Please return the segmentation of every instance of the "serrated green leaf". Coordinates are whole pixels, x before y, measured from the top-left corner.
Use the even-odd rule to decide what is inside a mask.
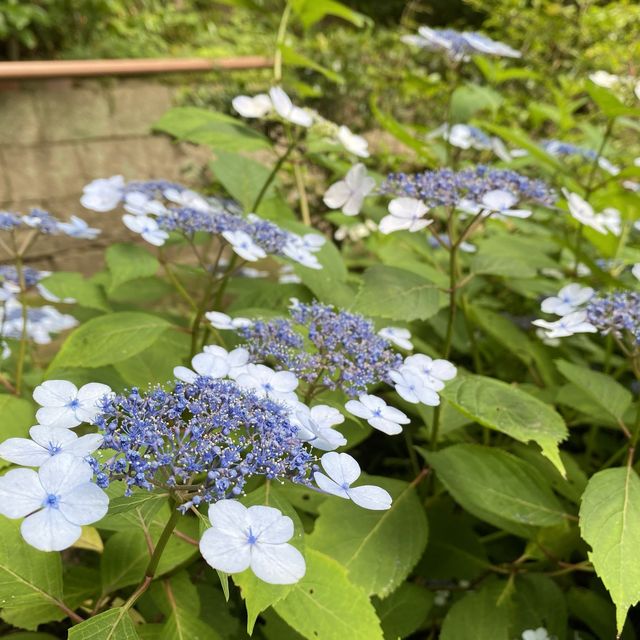
[[[562,506],[542,477],[533,466],[503,450],[472,444],[458,444],[436,452],[421,452],[435,470],[439,479],[459,504],[469,512],[499,527],[527,537],[531,534],[533,527],[544,527],[562,524],[567,516]]]
[[[498,380],[482,376],[460,376],[448,384],[441,393],[454,407],[483,426],[499,431],[523,443],[534,442],[540,446],[543,453],[557,468],[564,476],[565,470],[559,455],[558,444],[568,436],[567,428],[561,416],[549,405],[519,389]]]
[[[124,311],[91,319],[71,333],[64,343],[49,367],[49,373],[57,368],[72,367],[95,368],[123,361],[143,351],[154,343],[171,325],[162,318],[145,313]]]
[[[84,278],[81,274],[73,272],[56,272],[40,282],[50,293],[64,301],[66,299],[74,299],[78,306],[104,311],[109,311],[110,307],[107,301],[102,287]]]
[[[228,115],[205,109],[194,107],[176,107],[166,112],[154,125],[154,129],[168,134],[181,140],[208,146],[213,149],[222,149],[228,151],[252,151],[271,147],[270,141],[256,130],[248,126],[240,120]]]
[[[339,563],[327,556],[313,549],[307,549],[305,556],[307,568],[304,578],[294,585],[286,597],[274,605],[275,612],[288,624],[307,638],[321,638],[325,640],[383,640],[383,634],[373,606],[364,592],[349,581],[346,570]]]
[[[363,589],[366,593],[386,597],[397,588],[408,575],[420,558],[427,544],[428,528],[426,514],[414,488],[402,481],[379,477],[370,477],[366,481],[388,490],[393,499],[390,509],[383,511],[372,511],[358,508],[351,502],[334,498],[327,500],[320,505],[319,512],[312,535],[308,539],[308,544],[338,561],[347,569],[350,581]],[[406,536],[406,531],[411,531],[411,537]]]
[[[425,320],[435,315],[445,304],[444,296],[433,283],[410,271],[382,265],[376,265],[366,270],[363,276],[362,283],[353,306],[354,311],[367,315],[388,319],[408,321],[417,320]]]
[[[89,619],[75,626],[71,627],[68,634],[68,640],[138,640],[139,638],[134,625],[127,610],[123,607],[116,607]]]
[[[608,590],[616,607],[616,617],[618,632],[622,631],[628,610],[640,600],[640,565],[637,561],[637,552],[640,547],[640,479],[632,467],[606,469],[592,476],[583,495],[580,511],[580,527],[582,538],[592,547],[589,557],[598,575]]]
[[[562,374],[572,383],[578,387],[598,406],[617,421],[621,421],[632,400],[632,394],[610,376],[563,360],[555,360],[556,365]]]
[[[160,265],[159,261],[144,247],[126,243],[117,243],[108,247],[105,253],[105,259],[111,278],[108,291],[113,292],[124,283],[143,278],[147,278],[156,274]]]

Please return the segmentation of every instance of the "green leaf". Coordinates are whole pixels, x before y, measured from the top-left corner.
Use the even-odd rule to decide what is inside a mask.
[[[352,23],[357,27],[362,27],[367,24],[372,24],[372,19],[361,13],[356,12],[347,6],[335,0],[292,0],[291,5],[292,9],[302,22],[305,28],[308,28],[328,15],[338,17]]]
[[[128,613],[128,610],[123,607],[116,607],[88,619],[81,623],[70,628],[68,635],[68,640],[138,640],[139,638],[134,625]]]
[[[543,453],[557,468],[564,476],[565,470],[559,455],[558,444],[568,436],[566,425],[561,416],[549,405],[515,387],[494,379],[482,376],[460,376],[448,384],[441,393],[454,407],[483,426],[502,432],[519,441],[525,443],[532,441],[539,445]]]
[[[208,164],[216,178],[220,182],[230,195],[240,203],[246,211],[252,211],[253,205],[263,186],[270,177],[271,169],[263,164],[238,154],[219,150],[216,154],[216,159]],[[274,179],[264,195],[264,199],[275,196],[275,187],[278,181]]]
[[[600,86],[588,80],[586,87],[588,94],[597,105],[604,115],[610,118],[614,118],[622,116],[640,117],[640,109],[627,107],[624,103],[622,103],[614,93],[608,89]]]
[[[433,283],[410,271],[382,265],[375,265],[365,271],[360,289],[354,303],[354,311],[368,315],[387,319],[408,321],[417,320],[424,320],[433,316],[445,305],[444,296]]]
[[[308,544],[338,561],[347,569],[350,581],[361,588],[369,595],[374,594],[384,598],[402,583],[419,560],[427,544],[428,528],[426,514],[414,487],[402,481],[379,477],[370,477],[366,481],[388,490],[393,499],[391,508],[385,511],[373,511],[357,508],[352,502],[339,499],[330,499],[321,504],[313,532],[308,539]],[[407,530],[412,532],[410,538],[406,534]]]
[[[478,591],[468,593],[455,603],[449,610],[444,620],[439,640],[512,640],[509,630],[510,621],[508,604],[503,602],[498,605],[503,589],[502,584],[497,581],[491,581],[483,584]]]
[[[35,549],[24,542],[20,533],[20,523],[1,516],[0,521],[0,605],[3,611],[2,615],[17,622],[19,617],[22,626],[30,630],[35,630],[39,624],[53,620],[63,619],[59,605],[63,592],[62,565],[59,553],[44,553]]]
[[[100,286],[83,278],[81,274],[73,272],[56,272],[40,282],[50,292],[62,300],[67,299],[74,299],[79,306],[104,311],[109,311],[110,309],[103,290]]]
[[[312,59],[296,51],[292,48],[282,44],[279,49],[282,53],[282,58],[284,63],[291,66],[308,68],[316,71],[323,75],[330,81],[340,84],[344,84],[345,80],[341,75],[330,69],[319,64]]]
[[[241,590],[242,596],[245,601],[247,610],[247,633],[251,636],[258,615],[284,598],[293,589],[292,585],[274,585],[266,583],[255,576],[251,569],[233,576],[233,581]],[[294,536],[289,542],[301,551],[304,551],[304,541],[302,525],[296,512],[286,499],[274,488],[269,484],[261,487],[244,498],[243,503],[248,506],[257,505],[265,505],[277,508],[285,515],[291,518],[294,523]]]
[[[2,417],[2,425],[0,428],[0,441],[15,437],[28,437],[29,428],[35,423],[35,407],[27,400],[3,393],[0,397],[0,414]],[[10,463],[0,459],[0,469],[9,465]]]
[[[632,394],[610,376],[599,372],[593,371],[583,366],[578,366],[563,360],[555,360],[557,367],[564,376],[572,383],[581,389],[589,398],[594,403],[617,421],[621,421],[632,400]]]
[[[640,600],[640,565],[637,561],[637,554],[640,547],[640,479],[631,466],[623,468],[606,469],[597,473],[590,479],[584,494],[580,510],[580,526],[582,537],[592,547],[589,557],[598,575],[608,590],[616,607],[616,618],[618,633],[622,630],[628,610]]]
[[[469,83],[459,87],[454,91],[451,102],[451,111],[454,122],[467,122],[476,114],[481,111],[490,111],[493,115],[498,110],[504,101],[504,98],[497,92],[489,87]]]
[[[155,545],[169,517],[169,505],[165,504],[147,522],[141,519],[136,529],[131,528],[116,533],[107,540],[101,559],[101,573],[103,593],[110,593],[126,586],[137,584],[142,579],[150,557],[146,534]],[[156,573],[157,577],[174,569],[193,557],[197,552],[197,548],[176,536],[171,537],[161,557]],[[198,538],[198,524],[195,518],[185,517],[179,521],[177,529],[192,538]]]
[[[532,465],[503,450],[472,444],[458,444],[437,452],[421,452],[437,473],[439,479],[457,502],[467,511],[496,526],[526,537],[532,533],[532,527],[545,527],[560,524],[565,521],[566,515],[562,506],[542,477]]]
[[[154,126],[154,130],[161,131],[181,140],[204,145],[216,150],[235,151],[253,151],[272,147],[270,141],[256,130],[246,125],[240,120],[225,114],[219,113],[211,110],[194,107],[176,107],[166,112]]]
[[[201,605],[197,590],[186,572],[182,572],[164,581],[163,588],[157,590],[162,594],[161,598],[162,604],[161,609],[169,614],[162,631],[159,635],[159,640],[219,640],[220,636],[213,628],[199,618]]]
[[[117,243],[108,247],[105,254],[105,258],[111,278],[109,288],[110,293],[115,290],[121,285],[136,279],[151,277],[155,275],[160,265],[159,261],[142,246],[124,243]]]
[[[524,631],[541,627],[546,628],[550,636],[558,640],[565,640],[567,625],[567,608],[565,595],[558,585],[548,576],[532,573],[518,575],[515,580],[515,588],[511,600],[511,637],[521,638]]]
[[[181,364],[189,354],[190,346],[190,340],[189,335],[175,331],[170,331],[165,334],[162,340],[157,341],[144,351],[115,365],[116,370],[127,384],[134,386],[142,386],[146,384],[161,384],[173,378],[173,370],[175,366]]]
[[[438,159],[433,150],[424,142],[420,140],[405,127],[389,114],[383,112],[377,105],[377,98],[375,94],[371,94],[370,101],[370,109],[377,122],[387,131],[399,141],[417,153],[428,166],[436,166]]]
[[[313,549],[307,549],[305,556],[307,567],[306,574],[303,579],[294,585],[288,595],[274,606],[276,613],[293,628],[307,638],[320,638],[327,640],[383,640],[383,634],[373,606],[364,592],[349,581],[346,570],[337,562],[329,557]]]
[[[393,640],[406,637],[418,630],[426,618],[433,604],[434,594],[425,588],[412,583],[403,584],[387,598],[375,601],[376,610],[384,633],[385,640]]]
[[[154,343],[171,326],[165,319],[145,313],[124,311],[91,319],[71,333],[64,343],[49,367],[49,373],[57,368],[74,367],[95,368],[123,361],[143,351]]]

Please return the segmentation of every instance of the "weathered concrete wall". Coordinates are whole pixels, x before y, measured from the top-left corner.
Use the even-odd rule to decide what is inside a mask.
[[[83,185],[95,178],[121,174],[128,180],[156,178],[197,183],[209,155],[207,151],[191,145],[178,144],[164,136],[151,134],[151,127],[174,102],[174,90],[156,80],[106,80],[37,82],[0,87],[0,209],[26,212],[33,206],[42,207],[63,218],[75,213],[104,231],[94,243],[55,237],[37,244],[31,256],[41,267],[93,271],[100,267],[103,247],[115,241],[131,237],[113,213],[98,214],[86,210],[78,203]]]

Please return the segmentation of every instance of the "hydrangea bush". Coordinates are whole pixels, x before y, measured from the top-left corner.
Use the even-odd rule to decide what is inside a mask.
[[[29,263],[32,246],[56,234],[91,241],[101,232],[76,215],[64,220],[44,211],[0,212],[0,244],[11,260],[0,268],[3,434],[0,444],[0,613],[8,637],[92,639],[337,639],[549,640],[636,637],[640,591],[640,483],[636,451],[640,434],[640,280],[638,165],[621,139],[636,128],[640,109],[588,79],[569,111],[584,110],[584,124],[570,131],[550,123],[544,139],[484,119],[464,102],[477,67],[499,64],[510,80],[521,77],[523,53],[481,34],[421,27],[416,34],[398,34],[408,52],[445,68],[449,105],[438,127],[425,132],[392,122],[389,129],[412,151],[399,166],[346,126],[331,122],[288,94],[284,40],[289,19],[318,20],[299,3],[290,3],[282,16],[271,88],[232,100],[233,115],[174,108],[156,126],[175,137],[212,147],[215,184],[203,191],[163,180],[139,181],[136,176],[103,176],[86,185],[80,203],[110,225],[125,225],[132,240],[107,247],[104,268],[91,276],[40,271]],[[358,15],[332,1],[322,11],[355,21]],[[269,166],[251,153],[271,153]]]

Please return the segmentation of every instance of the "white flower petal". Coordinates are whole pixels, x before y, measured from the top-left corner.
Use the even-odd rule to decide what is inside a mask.
[[[38,467],[46,461],[50,456],[47,450],[32,440],[24,438],[10,438],[0,444],[0,457],[9,462],[20,465],[31,467]],[[59,431],[67,431],[62,429]]]
[[[70,547],[80,536],[82,531],[81,527],[68,521],[57,508],[45,508],[29,516],[22,522],[21,533],[26,542],[37,549],[44,551],[59,551]]]
[[[174,367],[173,374],[175,378],[184,382],[191,383],[195,382],[198,378],[198,374],[186,367],[182,366]]]
[[[371,485],[365,485],[358,487],[348,489],[349,496],[354,503],[363,508],[371,510],[385,510],[391,508],[392,499],[389,493],[385,490],[379,487]]]
[[[79,525],[87,525],[98,521],[104,517],[108,510],[109,499],[106,493],[95,484],[89,482],[77,486],[61,495],[58,508],[62,514],[69,522]]]
[[[350,454],[331,452],[323,455],[321,459],[322,466],[331,479],[340,486],[352,484],[359,477],[361,472],[360,467],[356,460]]]
[[[294,531],[293,521],[288,516],[284,516],[278,509],[271,507],[259,505],[255,505],[248,508],[247,513],[248,522],[252,533],[257,539],[259,543],[279,544],[287,542],[293,537]]]
[[[314,480],[319,488],[326,493],[346,499],[348,499],[347,490],[342,487],[321,472],[314,472]]]
[[[10,518],[21,518],[42,507],[43,502],[47,495],[41,484],[37,473],[30,469],[12,469],[0,478],[0,513]]]
[[[373,417],[368,420],[369,424],[374,428],[388,435],[396,435],[402,432],[402,427],[397,423],[385,418],[379,417]]]
[[[68,381],[62,380],[47,380],[35,388],[33,393],[33,397],[36,402],[42,406],[49,407],[63,407],[76,397],[78,390],[75,384]]]
[[[210,505],[208,512],[208,516],[213,528],[228,535],[233,536],[242,537],[242,531],[248,529],[249,523],[247,512],[247,507],[236,500],[228,499],[219,501]]]
[[[62,453],[52,457],[41,466],[38,474],[43,488],[48,494],[63,495],[80,485],[90,482],[93,472],[89,464],[78,458],[66,453]]]
[[[338,209],[345,205],[351,196],[352,192],[351,190],[345,181],[338,181],[330,186],[325,193],[323,197],[323,201],[327,207],[334,209]]]
[[[249,568],[251,561],[251,548],[247,541],[246,537],[231,536],[220,530],[212,527],[204,532],[200,540],[199,549],[204,559],[212,568],[229,573],[238,573]]]
[[[292,584],[297,582],[305,575],[306,569],[304,558],[296,548],[289,544],[268,545],[257,544],[252,548],[251,559],[251,569],[258,578],[270,584]]]

